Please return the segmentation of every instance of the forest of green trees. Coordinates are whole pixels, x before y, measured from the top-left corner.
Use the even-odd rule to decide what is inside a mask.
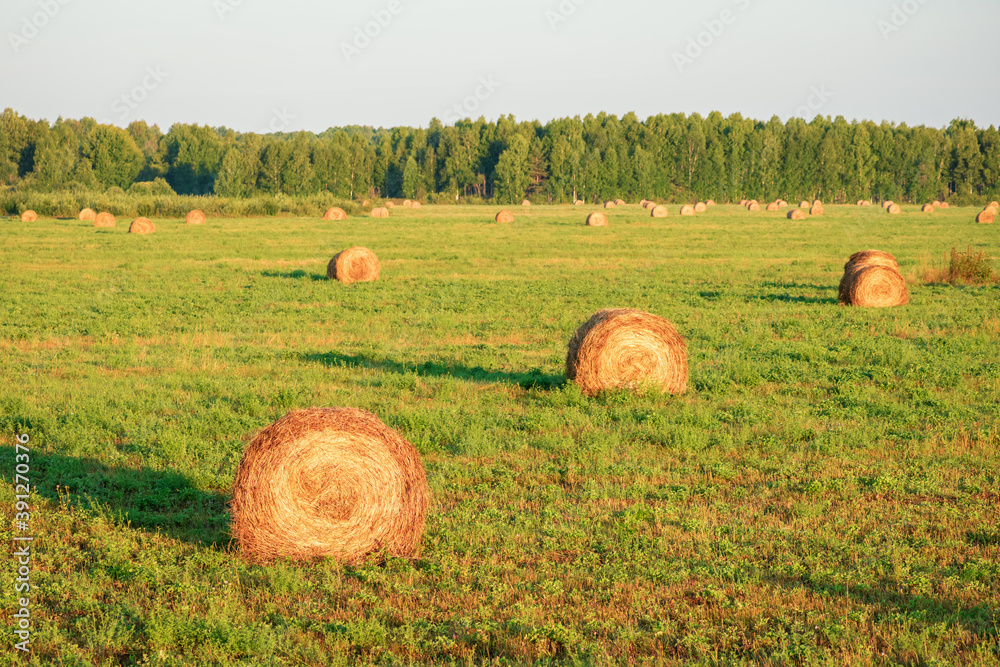
[[[123,129],[87,118],[80,120],[34,121],[7,108],[0,117],[0,189],[24,192],[103,191],[149,191],[152,186],[168,193],[239,198],[282,193],[291,196],[326,194],[345,199],[408,197],[433,202],[519,202],[526,196],[537,203],[647,198],[662,201],[819,198],[833,204],[865,199],[919,202],[946,198],[956,204],[1000,197],[1000,133],[992,126],[982,130],[969,120],[955,120],[945,129],[827,118],[757,121],[737,115],[660,114],[641,121],[633,112],[621,118],[603,113],[547,122],[517,122],[512,116],[462,121],[447,127],[434,118],[427,128],[334,127],[319,134],[301,132],[264,135],[178,123],[166,133],[139,120]]]

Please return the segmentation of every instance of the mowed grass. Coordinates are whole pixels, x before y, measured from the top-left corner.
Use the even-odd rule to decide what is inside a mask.
[[[516,207],[514,224],[494,224],[495,207],[425,207],[417,212],[396,208],[389,220],[210,219],[203,227],[156,219],[157,234],[139,237],[70,220],[0,221],[0,419],[4,440],[4,540],[13,536],[14,435],[31,437],[32,645],[31,664],[282,665],[372,664],[985,665],[1000,662],[1000,286],[921,285],[926,269],[954,246],[1000,255],[1000,225],[976,225],[971,208],[890,216],[878,208],[834,207],[803,222],[722,205],[697,216],[654,220],[634,206],[610,210],[608,228],[586,228],[581,207]],[[294,408],[347,405],[372,411],[418,447],[433,492],[421,557],[349,567],[332,562],[247,566],[229,540],[227,504],[234,473],[249,435]],[[566,345],[576,327],[602,307],[636,307],[671,319],[688,342],[691,387],[679,397],[611,392],[588,400],[563,377]],[[912,303],[894,310],[840,308],[836,288],[848,255],[868,247],[891,251],[908,279]],[[383,264],[381,281],[345,286],[324,278],[333,254],[354,244],[374,249]],[[14,610],[14,558],[4,559],[3,606]]]

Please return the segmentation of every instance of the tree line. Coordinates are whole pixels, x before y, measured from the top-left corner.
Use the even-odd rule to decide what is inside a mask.
[[[647,198],[664,201],[819,198],[834,204],[864,199],[920,202],[946,198],[957,203],[1000,197],[1000,133],[992,126],[981,130],[972,121],[956,119],[945,129],[817,116],[810,122],[799,119],[759,121],[736,115],[665,114],[641,120],[633,113],[619,117],[604,113],[540,123],[503,116],[495,121],[466,119],[447,126],[433,118],[427,128],[350,126],[313,132],[258,134],[190,124],[175,124],[165,134],[156,126],[137,120],[124,129],[90,119],[31,120],[7,108],[0,116],[0,186],[34,192],[130,190],[155,183],[178,194],[239,198],[279,193],[294,196],[328,193],[343,199],[406,197],[441,203],[461,201],[516,203],[527,197],[538,203]]]

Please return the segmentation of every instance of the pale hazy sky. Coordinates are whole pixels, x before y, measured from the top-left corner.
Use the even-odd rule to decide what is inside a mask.
[[[426,126],[433,116],[450,123],[456,118],[513,114],[521,121],[605,112],[621,115],[634,110],[642,120],[653,114],[721,111],[761,119],[824,115],[944,127],[954,118],[972,118],[979,126],[1000,125],[999,0],[711,0],[704,2],[613,0],[364,0],[353,2],[246,0],[5,0],[0,13],[0,108],[10,107],[33,119],[90,117],[124,126],[138,118],[166,129],[176,122],[221,125],[242,131],[311,130],[350,124]]]

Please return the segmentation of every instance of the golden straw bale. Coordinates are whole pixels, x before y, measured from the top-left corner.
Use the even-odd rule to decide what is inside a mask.
[[[802,210],[797,208],[792,210],[786,215],[789,220],[806,220],[806,213]]]
[[[205,214],[201,210],[193,209],[186,214],[185,222],[188,224],[194,224],[196,225],[205,223],[206,218]]]
[[[646,204],[648,203],[648,200],[644,199],[639,202],[641,207],[646,208]]]
[[[527,199],[524,199],[521,204],[523,206],[531,206],[531,202]]]
[[[815,205],[809,208],[809,214],[815,216],[822,215],[826,212],[822,205],[817,206]]]
[[[839,299],[841,303],[846,303],[848,290],[853,273],[860,268],[867,266],[884,266],[899,272],[900,268],[896,258],[890,253],[873,249],[853,253],[844,266],[844,272],[838,288]]]
[[[927,213],[932,213],[936,210],[934,206],[931,204],[926,204],[922,206],[921,211]]]
[[[129,228],[128,233],[135,234],[148,234],[155,233],[155,226],[149,218],[139,217],[132,221]]]
[[[695,208],[690,205],[683,205],[680,210],[680,215],[685,216],[691,216],[695,215]]]
[[[96,218],[96,212],[88,207],[83,209],[79,212],[78,219],[81,221],[94,221]]]
[[[495,221],[499,223],[509,223],[514,222],[514,214],[509,210],[505,209],[498,212],[495,217]]]
[[[23,212],[20,217],[21,222],[32,222],[37,221],[38,217],[35,211],[29,209]]]
[[[339,221],[348,219],[348,215],[342,208],[336,207],[332,207],[325,212],[323,216],[323,220]]]
[[[371,210],[370,217],[375,218],[389,218],[389,207],[378,207]]]
[[[881,205],[883,209],[886,209],[893,204],[893,202],[889,200],[885,200],[887,201],[883,201]]]
[[[414,200],[411,207],[414,209],[418,209],[422,208],[422,206],[421,202]]]
[[[106,227],[110,228],[116,226],[116,219],[110,212],[102,211],[95,216],[94,225],[96,227]]]
[[[657,205],[650,208],[651,213],[651,217],[656,218],[664,218],[668,217],[669,213],[667,207],[662,205]]]
[[[748,200],[744,199],[740,199],[742,200],[739,200],[739,206],[745,206],[748,204]]]
[[[823,204],[821,200],[817,199],[815,199],[812,204],[814,206],[822,206]]]
[[[694,208],[696,213],[706,212],[707,210],[707,204],[703,202],[700,202],[696,203]]]
[[[602,212],[593,212],[588,217],[585,224],[588,226],[600,227],[608,225],[608,218]]]
[[[874,264],[857,266],[849,275],[845,275],[846,284],[841,291],[841,302],[847,305],[878,308],[900,306],[910,302],[905,282],[898,270],[892,267]]]
[[[582,200],[576,200],[574,203],[575,206],[582,206],[584,205],[584,201]]]
[[[346,284],[357,282],[368,282],[378,280],[380,273],[380,266],[377,256],[369,249],[362,247],[352,247],[342,251],[333,257],[328,264],[327,271],[327,277]]]
[[[775,202],[779,208],[787,207],[788,205],[787,201],[786,201],[782,199],[779,199],[775,201]]]
[[[707,206],[716,206],[716,202],[714,200],[710,199],[705,202]]]
[[[608,201],[604,203],[604,208],[607,209],[615,208],[616,207],[616,203],[612,201]]]
[[[395,203],[391,201],[389,201],[385,203],[385,208],[387,208],[391,209],[395,207]]]
[[[801,200],[799,206],[800,208],[805,209],[810,208],[810,203],[805,200]]]
[[[976,222],[982,224],[992,224],[995,219],[995,215],[992,211],[988,209],[981,212],[977,215]]]
[[[942,203],[941,201],[940,208],[942,209],[946,209],[950,208],[950,206],[949,202],[943,201]]]
[[[901,208],[898,204],[892,203],[886,209],[889,214],[897,215],[901,213]]]
[[[687,388],[688,372],[686,343],[671,322],[664,318],[634,309],[609,309],[599,311],[577,330],[569,343],[566,364],[567,377],[579,386],[584,394],[592,396],[605,389],[635,389],[647,385],[675,394],[683,393]]]
[[[751,202],[747,204],[747,209],[750,211],[759,211],[762,209],[761,208],[758,202],[752,201]]]
[[[265,563],[281,557],[303,562],[325,557],[349,564],[359,564],[369,555],[377,552],[408,559],[418,555],[430,494],[421,458],[415,448],[371,413],[353,408],[314,408],[294,411],[257,433],[247,447],[236,472],[231,505],[232,531],[242,556],[251,563]]]
[[[1000,208],[997,204],[991,203],[984,208],[985,211],[988,211],[996,215],[1000,214]]]
[[[403,201],[403,207],[409,208],[412,207],[412,201],[408,199],[407,199]]]
[[[778,211],[779,210],[779,206],[776,202],[767,203],[766,210],[770,212]]]
[[[617,199],[613,201],[615,202],[616,206],[625,206],[626,204],[627,203],[623,200],[621,199]]]

